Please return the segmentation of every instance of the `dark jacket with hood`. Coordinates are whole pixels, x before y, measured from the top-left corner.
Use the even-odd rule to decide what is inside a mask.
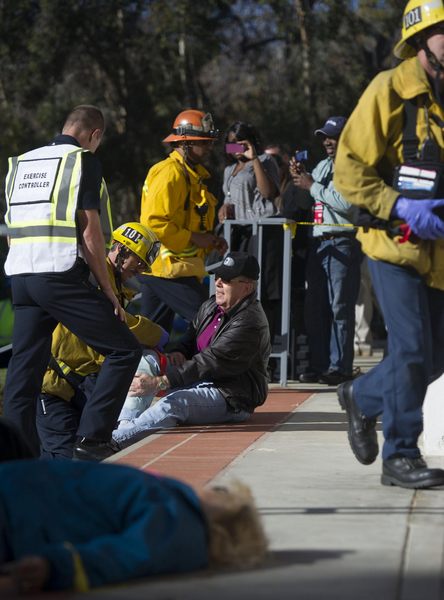
[[[181,351],[188,360],[180,367],[169,366],[166,373],[173,389],[187,387],[201,381],[212,382],[220,391],[232,411],[245,410],[251,412],[258,406],[264,403],[268,393],[267,370],[269,355],[271,351],[269,327],[264,311],[254,292],[223,314],[221,324],[208,347],[199,352],[197,350],[197,339],[213,318],[217,307],[214,296],[204,302],[195,318],[182,338],[177,344],[170,344],[167,351]]]

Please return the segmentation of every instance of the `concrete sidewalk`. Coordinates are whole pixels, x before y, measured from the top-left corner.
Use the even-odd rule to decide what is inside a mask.
[[[263,599],[342,600],[436,600],[444,598],[442,580],[444,540],[444,491],[412,491],[380,485],[381,460],[366,468],[356,461],[348,447],[345,414],[339,409],[334,388],[313,385],[313,394],[290,414],[289,418],[274,430],[261,436],[222,471],[214,480],[221,481],[236,477],[252,486],[270,541],[270,554],[264,566],[251,571],[215,573],[205,572],[189,576],[159,578],[91,592],[78,598],[174,600],[259,600]],[[428,462],[444,467],[444,458]],[[303,386],[293,385],[295,392]]]

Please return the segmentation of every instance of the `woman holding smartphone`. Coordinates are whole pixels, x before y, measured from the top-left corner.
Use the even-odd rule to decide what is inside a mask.
[[[223,188],[224,202],[218,212],[219,223],[223,223],[224,219],[243,219],[251,221],[276,216],[279,211],[275,202],[279,194],[279,168],[274,158],[264,152],[256,130],[251,124],[237,121],[228,129],[225,140],[225,155],[228,163],[224,171]],[[272,341],[276,331],[281,300],[282,288],[282,229],[276,226],[264,227],[262,254],[260,299],[268,320]],[[248,225],[236,225],[232,227],[230,250],[241,250],[256,255],[257,251],[255,240],[252,239],[252,228]],[[273,377],[270,368],[270,377]]]
[[[277,211],[274,201],[279,193],[279,169],[273,157],[263,152],[259,138],[254,127],[248,124],[237,120],[227,131],[225,149],[226,157],[228,164],[225,169],[223,182],[224,202],[218,213],[219,221],[223,222],[226,218],[247,219],[251,220],[275,215]]]

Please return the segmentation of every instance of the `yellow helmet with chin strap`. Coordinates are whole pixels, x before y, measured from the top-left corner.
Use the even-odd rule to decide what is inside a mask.
[[[405,59],[416,55],[417,51],[411,43],[413,36],[429,27],[444,21],[444,6],[442,0],[410,0],[406,5],[403,16],[403,23],[401,35],[401,39],[396,45],[394,49],[395,56],[401,59]]]
[[[145,264],[146,268],[145,273],[151,273],[151,265],[158,256],[160,248],[160,241],[154,232],[138,222],[129,222],[123,224],[113,231],[113,240],[122,244],[137,256]]]

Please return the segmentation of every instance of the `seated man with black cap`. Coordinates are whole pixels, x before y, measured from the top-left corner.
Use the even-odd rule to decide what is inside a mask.
[[[169,364],[164,375],[152,376],[145,374],[136,375],[130,388],[130,394],[141,396],[170,389],[162,399],[132,420],[121,422],[113,434],[113,440],[126,445],[154,430],[174,427],[179,424],[208,424],[247,421],[256,407],[264,403],[268,393],[267,376],[267,365],[271,349],[268,323],[261,305],[256,296],[256,288],[260,269],[256,258],[243,252],[231,252],[214,268],[215,280],[215,295],[203,303],[195,318],[182,338],[169,346]]]

